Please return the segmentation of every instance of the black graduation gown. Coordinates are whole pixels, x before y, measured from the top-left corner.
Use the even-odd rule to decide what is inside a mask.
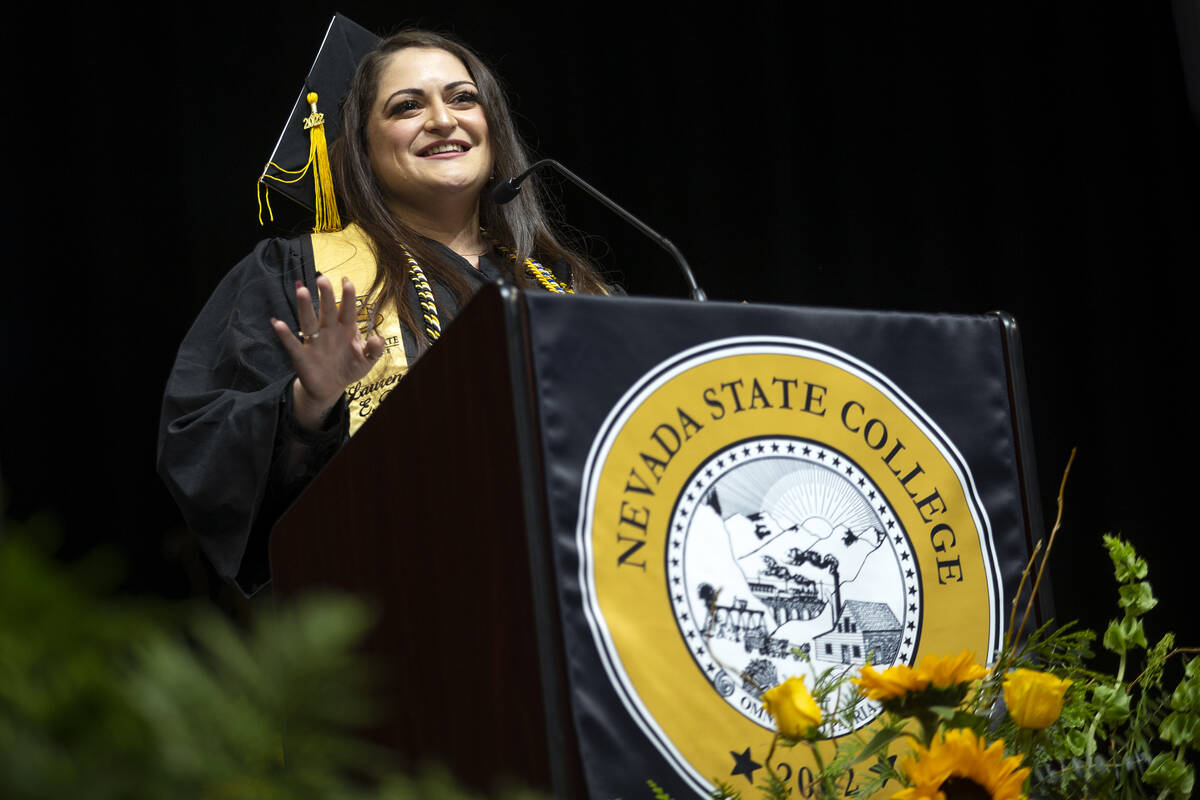
[[[344,402],[337,405],[319,432],[300,429],[291,412],[291,389],[296,376],[289,358],[269,323],[271,316],[299,329],[294,284],[300,279],[316,298],[316,277],[310,236],[293,239],[270,239],[259,243],[222,281],[183,340],[165,390],[159,429],[157,466],[159,472],[216,571],[251,597],[269,582],[267,542],[272,525],[348,437],[348,414]],[[476,288],[503,275],[488,255],[481,256],[478,271],[447,248],[441,248]],[[458,310],[446,288],[435,281],[432,286],[444,324]],[[415,332],[404,330],[406,353],[416,353]]]

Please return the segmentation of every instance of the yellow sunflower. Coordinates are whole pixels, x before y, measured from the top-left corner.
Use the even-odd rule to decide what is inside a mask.
[[[882,701],[902,698],[909,694],[923,691],[931,686],[936,689],[946,689],[980,679],[988,673],[988,669],[975,664],[974,654],[966,650],[956,656],[939,657],[932,655],[925,655],[915,670],[905,664],[897,665],[880,672],[869,665],[862,666],[859,678],[852,679],[861,693],[871,700]]]
[[[924,680],[908,665],[901,664],[886,669],[882,672],[877,671],[870,665],[865,665],[861,668],[859,676],[851,681],[858,686],[861,693],[869,699],[879,701],[901,698],[910,693],[918,692],[928,687],[928,681]]]
[[[929,655],[923,657],[917,669],[917,675],[935,688],[941,689],[975,681],[987,675],[990,670],[975,663],[975,654],[966,649],[956,656],[941,657]]]
[[[1004,741],[996,741],[985,748],[985,742],[968,729],[952,729],[928,748],[917,745],[914,756],[907,756],[900,762],[900,769],[907,777],[912,786],[892,795],[891,800],[951,800],[955,797],[985,797],[989,800],[1027,800],[1021,789],[1031,769],[1021,766],[1021,755],[1004,758]]]

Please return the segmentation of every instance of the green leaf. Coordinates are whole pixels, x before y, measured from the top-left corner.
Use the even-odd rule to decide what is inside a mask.
[[[650,788],[654,796],[655,800],[673,800],[670,795],[652,780],[647,779],[646,783]]]
[[[1199,659],[1193,659],[1185,670],[1185,677],[1176,688],[1170,699],[1170,707],[1176,711],[1200,712],[1200,677],[1191,676],[1192,667]]]
[[[1098,684],[1092,689],[1093,701],[1097,706],[1103,720],[1109,723],[1117,723],[1122,722],[1130,717],[1130,699],[1123,686],[1119,684],[1113,685]]]
[[[1089,737],[1082,729],[1072,729],[1067,731],[1064,738],[1067,748],[1071,755],[1077,758],[1083,756],[1087,747]]]
[[[1125,608],[1127,613],[1139,616],[1154,608],[1159,603],[1152,593],[1151,586],[1148,582],[1143,581],[1121,586],[1117,589],[1120,597],[1119,602],[1120,607]]]
[[[890,743],[903,734],[903,729],[896,727],[886,727],[878,732],[857,755],[852,764],[858,763],[874,756],[888,747]]]
[[[1144,781],[1149,784],[1160,788],[1182,798],[1190,797],[1194,781],[1194,776],[1192,768],[1173,756],[1164,753],[1156,756],[1142,776]]]
[[[1120,583],[1126,583],[1136,580],[1144,579],[1148,573],[1148,564],[1138,556],[1133,546],[1118,537],[1106,534],[1103,538],[1104,543],[1114,566],[1115,576]]]
[[[1159,731],[1161,738],[1177,747],[1187,746],[1200,753],[1200,716],[1189,713],[1172,712],[1161,723]]]
[[[1106,630],[1102,642],[1105,648],[1118,654],[1123,654],[1135,647],[1146,648],[1147,644],[1141,620],[1131,616],[1127,616],[1119,621],[1113,620]]]
[[[965,711],[960,710],[946,723],[945,727],[950,728],[969,728],[977,733],[981,733],[985,731],[990,721],[988,718]]]
[[[934,715],[943,721],[948,721],[953,718],[956,712],[955,708],[951,706],[939,705],[933,705],[929,707],[929,711]]]

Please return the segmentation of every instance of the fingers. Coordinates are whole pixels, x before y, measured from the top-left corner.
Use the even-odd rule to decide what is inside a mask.
[[[303,347],[303,343],[298,339],[295,333],[289,328],[287,324],[275,318],[271,318],[270,322],[274,331],[294,362]]]
[[[362,358],[370,362],[378,360],[386,350],[385,341],[377,334],[365,339],[359,334],[354,283],[348,278],[341,278],[341,303],[336,302],[333,281],[322,274],[315,280],[320,307],[314,308],[310,290],[300,282],[296,283],[297,312],[299,331],[292,332],[284,322],[272,318],[271,325],[296,365],[299,357],[311,363],[314,355],[324,353],[318,358],[323,361],[343,346],[348,346],[344,353],[353,359]]]
[[[350,278],[342,277],[342,298],[337,319],[339,324],[357,326],[357,314],[355,288]]]
[[[320,327],[309,290],[300,281],[296,281],[297,319],[299,324],[300,332],[311,334],[317,332]]]
[[[366,339],[363,348],[363,355],[369,360],[373,362],[380,358],[383,354],[385,350],[385,343],[381,336],[373,335]]]
[[[318,327],[323,328],[331,324],[336,317],[337,306],[332,283],[328,277],[323,275],[317,278],[317,286],[320,303]]]

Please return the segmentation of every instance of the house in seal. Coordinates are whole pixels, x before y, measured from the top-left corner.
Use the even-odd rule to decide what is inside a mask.
[[[836,623],[832,630],[814,637],[813,655],[820,660],[846,664],[865,664],[868,658],[875,664],[890,664],[897,654],[902,637],[902,625],[886,603],[848,600],[843,605]]]

